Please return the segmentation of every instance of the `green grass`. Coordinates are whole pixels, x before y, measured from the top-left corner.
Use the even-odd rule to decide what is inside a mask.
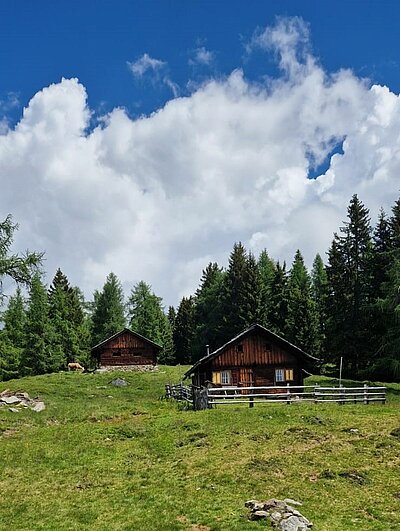
[[[235,404],[201,412],[183,410],[176,402],[160,400],[165,383],[178,381],[186,368],[161,367],[159,373],[122,373],[130,385],[124,388],[116,388],[108,384],[117,373],[99,375],[64,373],[34,377],[0,383],[0,391],[6,388],[25,391],[44,400],[48,408],[40,414],[26,409],[17,414],[0,407],[0,530],[145,530],[157,531],[206,529],[226,531],[265,529],[265,524],[248,521],[244,501],[253,498],[260,499],[290,497],[304,501],[303,514],[313,521],[315,530],[340,530],[385,531],[400,527],[400,438],[389,433],[400,426],[400,385],[391,384],[387,405],[283,404],[256,405],[253,409]],[[319,377],[319,383],[329,381]]]

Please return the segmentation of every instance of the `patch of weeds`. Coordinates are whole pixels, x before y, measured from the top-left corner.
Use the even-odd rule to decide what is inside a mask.
[[[254,441],[261,442],[267,441],[271,439],[271,436],[267,433],[259,433],[249,436],[249,440],[250,439]]]
[[[184,439],[177,440],[175,444],[178,447],[182,447],[188,445],[192,445],[196,447],[201,447],[208,446],[209,442],[206,440],[208,436],[208,434],[204,432],[196,432],[191,434],[190,434]]]
[[[303,439],[308,439],[315,438],[315,434],[310,430],[308,428],[300,427],[290,427],[283,433],[286,435],[291,435],[293,434]]]
[[[109,430],[109,437],[120,440],[136,438],[143,437],[145,434],[144,430],[138,430],[126,425],[120,425],[122,426],[117,426]]]
[[[253,471],[262,472],[269,472],[282,473],[282,466],[280,460],[277,458],[261,459],[263,458],[253,458],[247,463],[247,467]]]
[[[337,477],[337,473],[332,471],[331,469],[327,469],[323,471],[322,471],[320,475],[318,476],[322,479],[330,479],[328,480],[336,479]]]
[[[367,482],[367,478],[365,474],[360,472],[356,470],[349,470],[347,471],[343,471],[338,473],[338,476],[349,480],[354,483],[361,485],[365,484]]]
[[[304,421],[305,422],[309,424],[316,425],[323,425],[332,424],[332,420],[330,419],[324,419],[320,417],[316,416],[305,416],[303,417],[302,417]]]

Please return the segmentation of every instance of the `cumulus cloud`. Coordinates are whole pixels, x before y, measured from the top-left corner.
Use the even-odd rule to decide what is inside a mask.
[[[309,264],[317,251],[324,255],[333,234],[345,217],[348,200],[356,192],[376,216],[381,204],[387,211],[397,198],[400,167],[400,97],[383,86],[369,86],[348,70],[327,74],[307,50],[299,54],[299,45],[309,49],[301,23],[279,20],[276,26],[257,33],[280,58],[284,76],[265,86],[247,80],[240,68],[224,79],[210,80],[187,97],[174,99],[150,116],[133,120],[121,109],[116,109],[102,119],[98,127],[88,133],[91,115],[85,89],[77,79],[65,79],[42,90],[33,97],[16,127],[0,136],[0,212],[13,214],[20,225],[16,246],[46,251],[46,268],[51,278],[58,266],[90,296],[93,290],[101,287],[107,274],[113,269],[127,288],[143,278],[169,303],[176,303],[181,296],[194,290],[204,266],[212,259],[225,266],[234,241],[241,240],[256,253],[266,246],[272,257],[290,262],[297,248],[301,248]],[[332,155],[327,172],[312,180],[308,179],[311,161],[322,161],[330,154],[333,145],[343,138],[343,154]]]
[[[176,98],[179,94],[179,88],[177,84],[173,82],[168,73],[168,67],[167,63],[161,60],[150,57],[146,52],[140,58],[133,62],[127,62],[127,66],[135,78],[138,79],[148,78],[153,84],[157,84],[161,83],[167,86]]]

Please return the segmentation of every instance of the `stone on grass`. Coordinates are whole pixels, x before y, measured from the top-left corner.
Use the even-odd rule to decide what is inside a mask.
[[[14,395],[10,396],[3,396],[1,399],[5,404],[10,405],[17,404],[21,402],[21,399]]]
[[[110,383],[114,386],[119,387],[124,387],[128,385],[128,384],[125,379],[121,378],[116,378]]]
[[[45,406],[44,402],[37,402],[33,408],[32,406],[32,411],[39,412],[45,410]]]
[[[274,527],[282,531],[301,531],[309,529],[314,525],[296,509],[292,506],[299,506],[303,503],[288,498],[281,500],[272,498],[264,502],[260,502],[256,500],[250,500],[245,503],[245,506],[249,508],[251,512],[249,519],[252,520],[266,520]]]

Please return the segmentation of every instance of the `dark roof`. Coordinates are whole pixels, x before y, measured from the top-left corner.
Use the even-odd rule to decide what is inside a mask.
[[[200,359],[185,373],[184,377],[189,377],[194,372],[197,367],[205,362],[207,362],[219,355],[224,350],[229,346],[238,340],[251,332],[256,330],[261,332],[272,340],[273,340],[289,349],[292,353],[306,360],[314,362],[319,361],[319,359],[305,352],[285,339],[259,324],[254,324],[243,331],[232,339],[216,350]]]
[[[127,328],[124,328],[124,329],[114,334],[96,345],[91,349],[92,351],[96,350],[117,337],[127,332],[144,341],[148,343],[154,347],[160,349],[162,349],[162,347],[156,343],[152,341],[138,333]]]

